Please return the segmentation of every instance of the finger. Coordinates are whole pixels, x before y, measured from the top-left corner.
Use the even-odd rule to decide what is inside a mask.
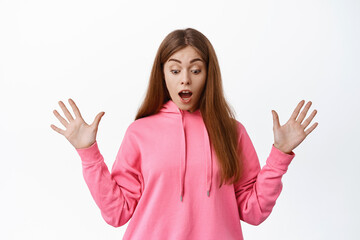
[[[59,101],[59,104],[64,113],[66,117],[69,121],[69,122],[73,120],[74,120],[71,114],[66,107],[62,101]]]
[[[54,114],[57,118],[62,124],[63,126],[67,128],[67,127],[69,123],[55,110],[53,112]]]
[[[82,119],[81,113],[80,112],[74,101],[70,98],[68,99],[70,106],[71,106],[76,117],[78,117]]]
[[[97,115],[94,120],[92,124],[94,126],[97,128],[102,117],[105,113],[106,112],[101,112],[98,114]]]
[[[310,128],[305,131],[306,137],[308,135],[317,127],[318,123],[316,121]]]
[[[300,114],[297,120],[300,124],[301,124],[307,113],[312,103],[310,100],[305,106],[305,107]]]
[[[303,105],[305,101],[303,100],[301,100],[298,104],[294,111],[293,112],[290,118],[291,119],[296,120],[297,115],[298,117],[299,112]]]
[[[315,116],[317,112],[317,110],[315,109],[308,118],[304,121],[303,126],[304,129],[307,127]]]
[[[52,124],[50,125],[52,129],[61,134],[64,135],[65,131],[59,128]]]
[[[272,110],[273,118],[273,127],[276,129],[280,127],[279,117],[275,110]]]

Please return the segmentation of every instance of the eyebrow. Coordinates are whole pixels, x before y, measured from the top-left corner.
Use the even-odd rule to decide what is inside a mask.
[[[189,62],[192,63],[198,61],[205,62],[203,60],[199,58],[194,58],[196,59],[193,59]],[[171,58],[171,59],[168,60],[168,62],[173,61],[177,62],[181,64],[181,61],[180,60]]]

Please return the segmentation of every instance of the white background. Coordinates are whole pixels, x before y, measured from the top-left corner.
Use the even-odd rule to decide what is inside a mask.
[[[65,129],[53,114],[54,109],[64,116],[58,102],[63,101],[72,113],[67,98],[73,98],[89,125],[100,111],[106,111],[99,125],[97,140],[108,167],[112,165],[126,129],[133,120],[145,94],[155,54],[163,38],[174,29],[190,27],[197,29],[207,36],[215,48],[220,64],[226,98],[248,131],[263,166],[270,151],[273,140],[271,109],[278,111],[281,125],[286,122],[299,101],[313,101],[308,116],[316,108],[318,112],[312,123],[319,122],[318,126],[294,151],[296,155],[283,179],[283,190],[270,216],[258,227],[241,222],[245,239],[359,239],[359,182],[360,86],[359,82],[360,50],[360,2],[347,0],[329,1],[322,0],[230,1],[36,1],[10,1],[0,1],[0,142],[1,151],[0,184],[0,239],[121,239],[128,223],[118,229],[106,224],[89,192],[82,175],[81,161],[74,148],[63,136],[51,129],[50,123]]]

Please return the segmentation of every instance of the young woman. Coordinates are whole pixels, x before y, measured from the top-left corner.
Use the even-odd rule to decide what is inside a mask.
[[[167,35],[159,47],[153,66],[146,96],[135,118],[127,129],[110,173],[99,150],[96,137],[98,126],[104,112],[100,112],[91,125],[86,124],[74,101],[69,99],[75,119],[60,100],[59,104],[68,120],[63,119],[55,109],[55,115],[67,130],[63,130],[51,125],[54,130],[65,136],[78,152],[82,161],[83,175],[91,193],[105,221],[115,227],[122,226],[131,219],[123,239],[243,239],[240,220],[255,225],[262,223],[270,214],[282,189],[281,179],[295,155],[293,151],[316,127],[317,123],[305,130],[316,114],[316,110],[303,122],[312,102],[308,102],[300,114],[304,101],[299,103],[287,123],[281,127],[276,111],[272,111],[274,138],[265,166],[261,169],[257,154],[244,126],[236,119],[224,97],[219,66],[215,52],[209,40],[200,32],[191,28],[174,31]]]

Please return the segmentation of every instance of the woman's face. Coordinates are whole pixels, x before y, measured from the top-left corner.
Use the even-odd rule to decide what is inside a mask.
[[[188,46],[176,52],[168,59],[163,68],[166,85],[169,92],[172,100],[180,109],[185,110],[192,112],[198,109],[199,100],[205,84],[206,78],[206,71],[207,73],[206,65],[204,61],[192,46]],[[187,95],[178,95],[183,90],[187,90],[191,92],[191,96]]]

